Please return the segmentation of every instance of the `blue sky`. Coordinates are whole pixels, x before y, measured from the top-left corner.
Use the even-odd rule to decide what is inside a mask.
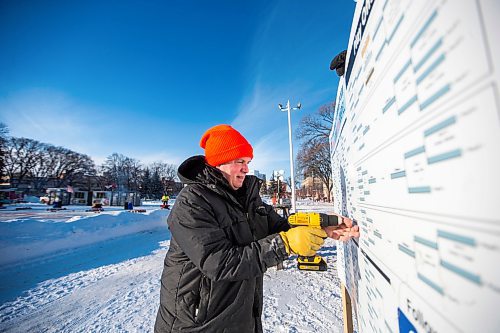
[[[289,175],[288,126],[286,113],[277,109],[277,103],[302,103],[303,109],[292,112],[292,127],[294,131],[302,116],[314,112],[322,105],[335,100],[338,81],[335,73],[329,70],[329,62],[339,52],[346,49],[355,5],[354,1],[302,1],[298,0],[278,1],[127,1],[28,1],[2,0],[0,6],[0,120],[7,124],[12,136],[30,138],[68,148],[91,156],[98,164],[115,152],[137,159],[146,164],[157,160],[179,165],[186,157],[203,153],[198,141],[205,130],[220,123],[231,124],[246,136],[254,147],[253,168],[270,175],[273,169],[282,169]]]

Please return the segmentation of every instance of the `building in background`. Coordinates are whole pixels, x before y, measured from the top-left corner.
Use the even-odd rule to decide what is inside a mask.
[[[249,170],[248,175],[253,175],[262,180],[265,182],[266,180],[266,175],[261,173],[257,170]]]
[[[314,174],[304,174],[303,182],[302,180],[301,184],[301,188],[298,192],[298,197],[303,198],[310,198],[314,200],[327,200],[328,196],[328,189],[324,184],[319,177],[315,177]]]

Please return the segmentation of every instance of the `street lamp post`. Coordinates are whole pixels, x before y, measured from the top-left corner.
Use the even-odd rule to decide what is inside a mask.
[[[291,116],[290,114],[291,110],[297,110],[301,108],[301,103],[298,103],[296,107],[290,108],[290,101],[288,100],[285,108],[280,103],[278,106],[281,111],[287,112],[288,116],[288,123],[289,139],[290,161],[291,184],[291,188],[292,194],[291,203],[292,205],[291,212],[296,212],[295,183],[294,174],[293,151],[292,137],[291,120]]]

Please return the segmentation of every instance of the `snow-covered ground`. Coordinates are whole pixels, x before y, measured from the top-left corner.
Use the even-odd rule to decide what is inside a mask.
[[[58,212],[47,212],[44,207],[32,205],[33,209],[15,211],[13,207],[0,212],[0,332],[152,332],[159,300],[159,282],[164,258],[170,242],[170,234],[166,226],[166,218],[169,211],[159,209],[159,205],[142,206],[137,208],[146,209],[146,213],[133,213],[117,208],[107,208],[101,213],[86,212],[86,207],[69,206],[67,210]],[[263,324],[266,332],[342,332],[342,315],[339,282],[336,271],[336,249],[334,240],[327,240],[320,252],[329,265],[328,272],[306,272],[297,270],[295,259],[287,260],[282,270],[269,269],[264,278],[264,305]],[[332,206],[304,202],[298,205],[299,210],[330,211]]]

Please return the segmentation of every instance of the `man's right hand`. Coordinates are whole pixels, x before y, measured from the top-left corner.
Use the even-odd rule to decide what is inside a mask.
[[[289,254],[293,253],[297,254],[301,256],[314,256],[324,242],[324,238],[327,238],[327,233],[322,229],[303,226],[298,226],[291,229],[285,232],[280,232],[280,235],[282,238],[288,253]]]

